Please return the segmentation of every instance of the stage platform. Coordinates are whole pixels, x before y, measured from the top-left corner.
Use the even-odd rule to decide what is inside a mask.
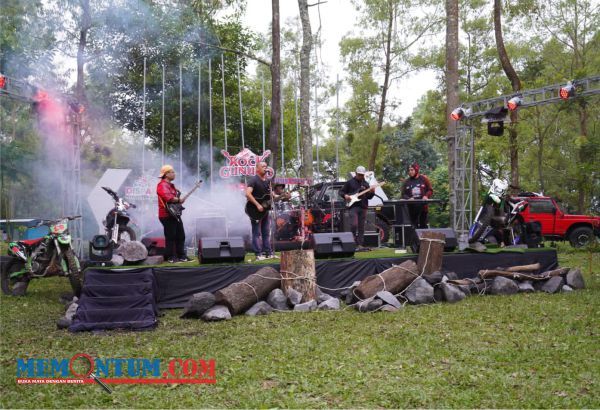
[[[152,271],[157,283],[156,295],[159,308],[181,308],[195,292],[214,292],[233,283],[241,280],[265,266],[279,268],[279,264],[255,264],[227,264],[201,265],[194,267],[175,266],[136,268],[127,269],[131,272]],[[455,252],[443,254],[443,270],[455,272],[459,278],[475,277],[480,269],[491,269],[499,267],[540,263],[543,271],[558,267],[557,253],[555,249],[532,249],[518,252],[478,253]],[[399,264],[409,259],[417,260],[418,254],[387,258],[370,258],[359,259],[353,258],[317,260],[316,265],[318,284],[324,292],[337,296],[342,289],[350,286],[353,282],[364,279],[365,277],[379,273],[395,264]],[[101,270],[109,274],[118,274],[119,269],[107,269],[87,268],[95,270]]]

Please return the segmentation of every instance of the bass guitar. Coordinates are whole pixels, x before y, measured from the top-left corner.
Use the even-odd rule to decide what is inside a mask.
[[[256,221],[260,221],[267,215],[269,211],[272,207],[272,200],[270,194],[266,194],[259,198],[255,198],[259,204],[263,207],[263,211],[259,211],[257,207],[251,202],[247,201],[245,208],[245,213],[252,219]]]
[[[186,200],[197,188],[199,188],[203,181],[199,179],[195,184],[193,188],[186,194],[180,202],[176,203],[167,203],[164,205],[170,216],[178,220],[179,220],[183,212],[184,208],[181,202]]]
[[[386,182],[381,182],[381,183],[371,186],[368,188],[362,191],[352,195],[349,195],[350,197],[346,204],[346,207],[349,208],[355,203],[361,200],[360,196],[361,196],[371,190],[372,189],[370,188],[383,186]]]

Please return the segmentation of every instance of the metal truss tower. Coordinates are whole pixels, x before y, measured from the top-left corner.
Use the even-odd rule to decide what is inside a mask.
[[[520,108],[525,108],[561,102],[560,91],[567,84],[561,83],[530,90],[526,90],[494,98],[468,103],[464,103],[461,107],[464,113],[464,119],[457,124],[456,132],[454,182],[453,186],[454,196],[452,221],[453,227],[457,234],[467,234],[472,221],[473,209],[473,201],[477,188],[474,178],[474,127],[473,120],[480,117],[485,117],[486,113],[492,109],[500,107],[506,107],[509,100],[516,96],[521,97]],[[574,95],[568,97],[571,99],[600,94],[600,75],[572,81]]]

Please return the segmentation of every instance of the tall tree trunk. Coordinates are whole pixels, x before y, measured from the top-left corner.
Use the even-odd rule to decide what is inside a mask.
[[[586,204],[586,191],[590,190],[589,175],[585,168],[577,173],[578,205],[578,213],[581,214],[585,213],[586,209],[585,202]],[[588,133],[587,124],[588,114],[586,108],[586,104],[584,100],[580,100],[579,113],[580,133],[587,141]],[[578,158],[579,164],[590,164],[589,152],[590,150],[588,144],[582,144],[578,151]]]
[[[307,0],[298,0],[299,10],[303,33],[303,41],[301,49],[300,60],[300,123],[302,143],[302,176],[305,178],[313,178],[313,152],[312,135],[310,121],[310,57],[312,46],[312,34]]]
[[[78,101],[83,104],[86,103],[85,87],[84,80],[85,50],[87,43],[87,36],[88,32],[91,27],[91,17],[89,0],[80,0],[80,4],[82,9],[81,23],[77,56],[77,73],[76,96]]]
[[[277,168],[277,159],[279,148],[279,140],[281,108],[280,69],[280,23],[279,0],[272,0],[272,57],[271,68],[272,86],[271,109],[271,120],[269,132],[269,148],[272,153],[270,157],[270,164],[275,171]]]
[[[501,0],[494,0],[494,30],[497,49],[502,68],[510,82],[514,92],[521,90],[521,83],[519,78],[511,63],[505,48],[503,40],[501,16],[502,16],[502,7]],[[511,123],[509,129],[509,146],[511,166],[511,184],[515,186],[519,185],[518,143],[518,135],[516,127],[516,122],[518,118],[516,110],[510,113]]]
[[[454,189],[455,174],[454,176],[455,166],[456,128],[456,122],[450,118],[450,114],[455,108],[459,106],[459,74],[458,70],[459,48],[459,42],[458,38],[459,26],[458,0],[446,0],[446,102],[447,100],[446,111],[447,146],[449,187],[450,217],[450,223],[453,224],[454,206],[456,195]]]
[[[391,44],[392,40],[394,19],[395,15],[394,8],[394,4],[390,1],[388,1],[388,26],[387,28],[385,49],[386,59],[384,73],[384,81],[382,87],[381,98],[376,133],[373,143],[368,165],[368,170],[375,170],[375,164],[381,139],[381,134],[387,101],[386,100],[389,88],[391,65]]]

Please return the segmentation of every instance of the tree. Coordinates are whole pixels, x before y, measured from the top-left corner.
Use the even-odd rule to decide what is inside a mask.
[[[272,88],[271,107],[271,116],[269,134],[269,147],[272,152],[270,160],[271,165],[275,170],[277,166],[277,159],[279,148],[279,139],[278,137],[280,128],[281,108],[281,89],[280,66],[280,27],[279,0],[272,0],[272,50],[271,73]]]
[[[456,123],[451,119],[450,114],[459,105],[459,73],[458,69],[459,51],[459,42],[458,35],[459,29],[458,14],[458,0],[446,0],[446,95],[446,121],[447,143],[447,155],[449,186],[454,188],[454,182],[456,135]],[[450,194],[451,214],[454,212],[453,205],[455,197],[454,189],[450,189]]]
[[[307,0],[298,0],[300,17],[302,26],[302,43],[300,59],[300,123],[302,154],[302,173],[303,177],[312,179],[313,175],[313,158],[312,135],[310,123],[310,60],[312,45],[312,35]]]

